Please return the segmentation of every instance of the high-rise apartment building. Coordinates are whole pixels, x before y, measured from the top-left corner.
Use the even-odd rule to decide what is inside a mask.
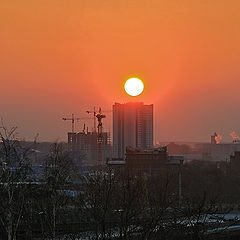
[[[115,103],[113,106],[113,153],[114,157],[120,158],[124,158],[126,149],[126,147],[141,148],[151,148],[153,145],[153,104],[149,105],[145,105],[141,102],[130,102],[125,104]]]

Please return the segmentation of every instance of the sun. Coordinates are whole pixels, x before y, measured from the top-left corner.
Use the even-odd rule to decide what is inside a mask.
[[[144,90],[144,86],[143,81],[138,78],[130,78],[125,82],[124,87],[124,88],[127,94],[129,94],[131,96],[136,96],[140,95],[143,91]]]

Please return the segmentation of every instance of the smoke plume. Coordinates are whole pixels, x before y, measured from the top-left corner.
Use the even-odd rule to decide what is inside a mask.
[[[230,133],[231,138],[232,136],[233,141],[240,140],[240,137],[235,133],[237,132],[233,131]]]
[[[216,144],[219,144],[221,142],[222,138],[222,136],[218,134],[215,134],[215,138]]]

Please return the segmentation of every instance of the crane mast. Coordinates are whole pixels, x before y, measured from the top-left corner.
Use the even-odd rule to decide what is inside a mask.
[[[98,132],[98,136],[97,140],[99,144],[100,142],[100,145],[103,141],[103,139],[102,130],[103,130],[102,121],[103,118],[107,118],[106,117],[103,113],[102,115],[101,108],[99,108],[99,111],[96,115],[96,117],[98,121],[98,127],[97,125]]]
[[[94,106],[94,111],[86,111],[88,114],[92,113],[94,117],[94,130],[95,134],[97,131],[97,163],[99,167],[103,165],[102,158],[102,152],[103,134],[103,126],[102,119],[107,117],[105,116],[107,115],[102,114],[101,108],[100,107],[97,113],[95,108]],[[98,121],[97,130],[96,132],[96,120]]]
[[[98,156],[98,164],[100,168],[103,164],[102,159],[102,151],[103,135],[103,126],[102,119],[107,117],[103,114],[102,115],[101,108],[99,108],[99,112],[96,115],[97,121],[98,119],[98,123],[97,130],[98,128],[97,135],[97,140]]]
[[[97,111],[96,113],[96,109],[94,106],[93,111],[85,111],[89,114],[93,114],[93,119],[94,123],[93,132],[97,133],[96,132],[96,117]]]

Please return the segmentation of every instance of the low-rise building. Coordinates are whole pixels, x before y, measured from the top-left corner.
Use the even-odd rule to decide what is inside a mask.
[[[167,147],[162,147],[147,149],[133,148],[127,147],[129,148],[126,148],[125,160],[123,159],[112,159],[108,161],[108,165],[115,169],[122,169],[124,168],[132,173],[143,172],[149,175],[153,175],[158,174],[163,170],[167,168],[168,169],[178,167],[183,164],[184,157],[182,156],[169,156],[167,151]]]

